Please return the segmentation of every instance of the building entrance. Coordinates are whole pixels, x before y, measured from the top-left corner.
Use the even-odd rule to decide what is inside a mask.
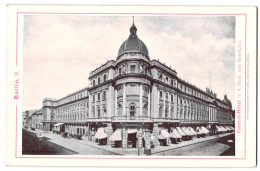
[[[128,143],[128,148],[136,148],[137,139],[136,134],[137,133],[131,133],[129,134],[128,135],[127,141]]]

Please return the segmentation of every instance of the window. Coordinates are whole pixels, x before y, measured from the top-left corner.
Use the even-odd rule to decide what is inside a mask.
[[[168,77],[166,77],[166,81],[168,84]]]
[[[93,86],[95,86],[95,80],[93,80]]]
[[[171,95],[171,102],[173,102],[173,95]]]
[[[160,81],[161,79],[162,81],[162,77],[163,77],[161,73],[159,76]]]
[[[166,93],[166,100],[168,100],[168,93]]]
[[[163,97],[162,92],[162,91],[160,91],[160,99],[162,99],[162,95]]]
[[[100,84],[101,80],[99,76],[98,79],[98,84]]]
[[[120,76],[122,72],[121,68],[120,67],[118,71],[119,73]]]
[[[168,107],[166,107],[165,110],[165,116],[167,119],[168,115]]]
[[[171,78],[171,86],[173,86],[173,80]]]
[[[100,101],[100,93],[98,93],[98,99],[96,100]]]
[[[104,83],[107,79],[107,78],[106,74],[104,74],[103,79]]]
[[[130,116],[135,116],[135,112],[136,108],[135,109],[135,104],[131,104],[130,107]]]
[[[131,65],[130,68],[131,73],[135,73],[135,65]]]
[[[102,99],[105,100],[106,98],[106,90],[105,92],[104,90]]]
[[[163,108],[161,105],[159,108],[159,117],[162,118]]]
[[[100,118],[100,108],[98,106],[97,113],[97,117]]]
[[[95,102],[95,94],[92,95],[93,102]]]
[[[103,106],[103,112],[106,113],[107,112],[106,107],[107,106]]]

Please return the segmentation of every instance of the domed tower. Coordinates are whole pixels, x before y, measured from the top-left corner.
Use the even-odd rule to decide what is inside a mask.
[[[143,41],[138,38],[137,33],[137,29],[134,22],[130,28],[130,34],[127,40],[123,42],[119,49],[117,59],[115,65],[115,74],[114,78],[115,82],[115,100],[116,104],[115,109],[115,116],[128,117],[134,120],[138,120],[139,117],[149,117],[150,93],[151,85],[150,79],[152,79],[151,74],[149,69],[150,65],[150,60],[148,50],[146,46]]]
[[[230,100],[228,99],[226,93],[224,96],[223,102],[227,104],[229,107],[229,109],[232,109],[232,104]]]
[[[148,50],[146,46],[143,42],[143,41],[139,39],[136,33],[137,33],[137,29],[135,25],[134,26],[134,22],[130,29],[130,34],[127,40],[123,42],[119,49],[118,54],[117,60],[119,59],[126,54],[138,54],[143,57],[144,57],[148,60],[150,60]]]

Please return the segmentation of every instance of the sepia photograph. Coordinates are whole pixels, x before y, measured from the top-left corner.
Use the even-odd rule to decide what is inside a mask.
[[[235,100],[235,44],[236,16],[195,16],[191,15],[175,16],[159,16],[155,15],[147,16],[109,16],[69,15],[25,15],[23,29],[23,73],[24,85],[22,123],[22,155],[90,155],[175,156],[235,156],[235,109],[233,105]]]

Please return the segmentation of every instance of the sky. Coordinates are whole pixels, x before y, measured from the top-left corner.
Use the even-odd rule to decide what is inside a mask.
[[[75,15],[26,15],[24,21],[24,83],[23,110],[38,109],[42,107],[42,100],[47,97],[58,99],[83,88],[89,85],[88,77],[90,72],[110,60],[116,60],[117,55],[120,45],[129,37],[129,29],[133,22],[132,16],[97,16]],[[147,46],[149,52],[150,60],[154,59],[159,60],[177,71],[179,77],[204,90],[209,87],[216,93],[218,98],[223,99],[225,92],[234,105],[235,98],[235,17],[231,16],[135,16],[135,24],[137,28],[137,35]]]

